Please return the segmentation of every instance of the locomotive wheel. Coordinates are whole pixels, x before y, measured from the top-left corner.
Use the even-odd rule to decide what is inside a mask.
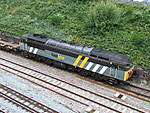
[[[69,71],[75,72],[76,70],[76,68],[74,66],[66,65],[66,69]]]
[[[52,65],[52,60],[42,57],[41,61],[43,61],[45,63],[50,65],[51,63]]]
[[[41,57],[37,55],[35,55],[34,59],[37,61],[42,61],[42,57]]]
[[[23,50],[22,54],[24,57],[29,58],[29,56],[28,52],[24,51]]]
[[[29,58],[35,59],[36,57],[36,55],[31,53],[29,53]]]
[[[98,81],[102,81],[106,79],[103,77],[103,75],[93,73],[92,77],[96,80]]]
[[[66,65],[62,63],[54,61],[51,63],[56,67],[63,69],[66,69]]]
[[[82,69],[78,68],[77,71],[80,75],[84,76],[88,76],[88,72]]]
[[[10,51],[10,46],[6,45],[4,46],[4,50],[8,51],[9,53]]]

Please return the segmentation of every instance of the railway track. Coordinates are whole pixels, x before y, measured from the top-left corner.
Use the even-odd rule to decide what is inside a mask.
[[[117,85],[117,88],[121,89],[122,91],[122,89],[129,92],[133,93],[139,96],[145,97],[149,99],[150,99],[150,90],[139,87],[131,84],[132,83],[127,82],[122,84],[124,85],[122,87],[120,84],[119,88]],[[18,37],[15,37],[3,34],[0,34],[1,37],[3,37],[3,36],[7,38],[7,40],[9,40],[13,38],[14,39],[16,39],[16,42],[20,41],[18,39]],[[18,43],[13,44],[10,44],[10,46],[14,48],[14,49],[18,47],[19,46]],[[5,43],[4,45],[3,41],[0,41],[0,44],[3,43],[2,46],[0,45],[2,48],[0,49],[4,48],[3,49],[5,48]],[[148,102],[150,102],[150,101],[147,101],[146,99],[142,99]],[[9,42],[6,43],[7,42],[5,42],[7,46]],[[11,51],[12,49],[9,48]],[[8,47],[6,48],[8,49]]]
[[[144,113],[148,111],[146,109],[146,111],[142,109],[134,107],[125,103],[121,102],[106,96],[101,94],[98,94],[96,93],[83,88],[79,87],[78,86],[59,79],[51,76],[52,75],[47,75],[38,71],[37,71],[21,65],[5,59],[0,58],[1,63],[0,64],[0,68],[8,72],[20,77],[29,81],[35,84],[45,88],[54,92],[65,97],[77,102],[83,105],[88,107],[89,106],[92,104],[99,107],[96,108],[102,108],[106,111],[125,113],[128,111],[135,112],[139,112]]]
[[[41,112],[48,113],[60,113],[55,110],[39,102],[36,102],[38,101],[32,99],[32,98],[25,96],[25,95],[18,92],[2,84],[0,84],[0,98],[4,98],[3,99],[8,101],[20,107],[28,112],[33,113],[43,113]],[[0,110],[3,112],[5,111]]]
[[[0,113],[7,113],[3,110],[0,110]]]
[[[122,86],[121,84],[119,87],[119,88],[127,91],[135,94],[139,96],[145,97],[150,100],[150,90],[148,89],[137,86],[134,85],[130,83],[126,83]]]

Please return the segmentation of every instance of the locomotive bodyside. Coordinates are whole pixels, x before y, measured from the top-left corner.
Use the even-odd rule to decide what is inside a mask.
[[[81,68],[87,71],[88,73],[88,71],[99,74],[99,76],[105,76],[119,80],[125,81],[129,79],[132,75],[133,71],[133,67],[130,65],[129,65],[131,62],[129,58],[120,54],[115,53],[106,51],[106,52],[103,50],[94,52],[92,51],[96,49],[92,47],[83,46],[85,45],[74,44],[59,40],[51,38],[45,37],[40,36],[42,35],[27,34],[29,35],[24,35],[20,44],[20,49],[24,51],[26,51],[33,54],[48,58],[62,63],[74,66],[75,67]],[[98,53],[98,54],[100,57],[101,58],[91,56],[91,53],[95,55]],[[107,58],[105,58],[105,54],[107,54]],[[128,68],[121,68],[119,67],[127,67]],[[120,65],[122,61],[123,66],[122,65],[120,66]],[[110,59],[109,57],[111,57],[111,61]],[[105,59],[109,59],[108,61]],[[119,64],[116,63],[119,62]],[[117,60],[118,57],[118,62]],[[103,54],[103,58],[102,56]]]

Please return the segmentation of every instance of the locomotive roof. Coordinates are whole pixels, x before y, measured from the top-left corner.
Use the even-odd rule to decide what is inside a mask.
[[[126,56],[122,54],[116,52],[108,51],[96,48],[95,48],[91,51],[91,55],[93,56],[97,56],[97,57],[105,60],[109,60],[111,62],[120,62],[128,64],[132,63],[131,62],[131,61],[128,56]]]
[[[46,43],[46,42],[49,38],[48,37],[37,34],[26,34],[21,37],[26,38],[33,40],[35,40],[39,42]]]
[[[59,48],[65,49],[70,51],[77,52],[81,54],[86,54],[86,55],[98,57],[100,59],[106,60],[112,62],[121,62],[126,64],[130,64],[131,62],[131,61],[128,56],[126,56],[122,54],[116,52],[108,51],[102,49],[91,47],[86,46],[78,44],[68,42],[61,40],[50,38],[51,39],[47,40],[46,44],[48,45],[55,46]]]
[[[93,48],[94,47],[89,47],[82,45],[73,43],[67,42],[63,40],[53,39],[55,38],[49,38],[51,39],[47,40],[46,44],[52,46],[53,46],[64,49],[74,52],[78,52],[77,53],[89,55]]]
[[[110,62],[120,62],[118,63],[122,64],[120,63],[129,64],[131,63],[131,59],[130,61],[129,57],[119,53],[105,50],[97,48],[85,46],[86,45],[74,44],[76,43],[66,42],[66,41],[53,38],[51,38],[37,34],[26,34],[28,35],[23,35],[23,37],[33,40],[37,40],[36,41],[44,43],[44,44],[59,48],[63,49],[67,51],[70,51],[75,52],[80,54],[84,54],[90,56],[97,57],[99,59],[106,60]]]

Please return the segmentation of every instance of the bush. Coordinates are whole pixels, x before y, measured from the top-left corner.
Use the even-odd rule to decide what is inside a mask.
[[[54,37],[73,42],[101,48],[108,50],[115,51],[122,53],[129,56],[133,60],[133,64],[140,65],[144,67],[150,67],[150,22],[150,7],[143,5],[137,4],[133,4],[122,2],[100,2],[100,0],[39,0],[0,0],[0,32],[8,33],[14,35],[20,36],[27,33],[37,33],[46,35],[50,37]]]
[[[63,17],[61,14],[56,14],[48,16],[48,19],[52,25],[58,26],[59,25],[62,23]]]
[[[136,47],[140,47],[144,45],[145,45],[145,41],[146,39],[142,37],[145,37],[141,34],[136,32],[134,33],[132,33],[131,36],[133,43]]]
[[[63,0],[66,2],[87,2],[92,0]]]
[[[86,23],[87,23],[87,27],[91,28],[92,29],[96,30],[96,33],[101,32],[109,31],[113,29],[113,28],[118,26],[119,24],[119,22],[121,14],[121,10],[116,6],[114,2],[96,2],[92,3],[92,4],[89,11],[88,19]]]

